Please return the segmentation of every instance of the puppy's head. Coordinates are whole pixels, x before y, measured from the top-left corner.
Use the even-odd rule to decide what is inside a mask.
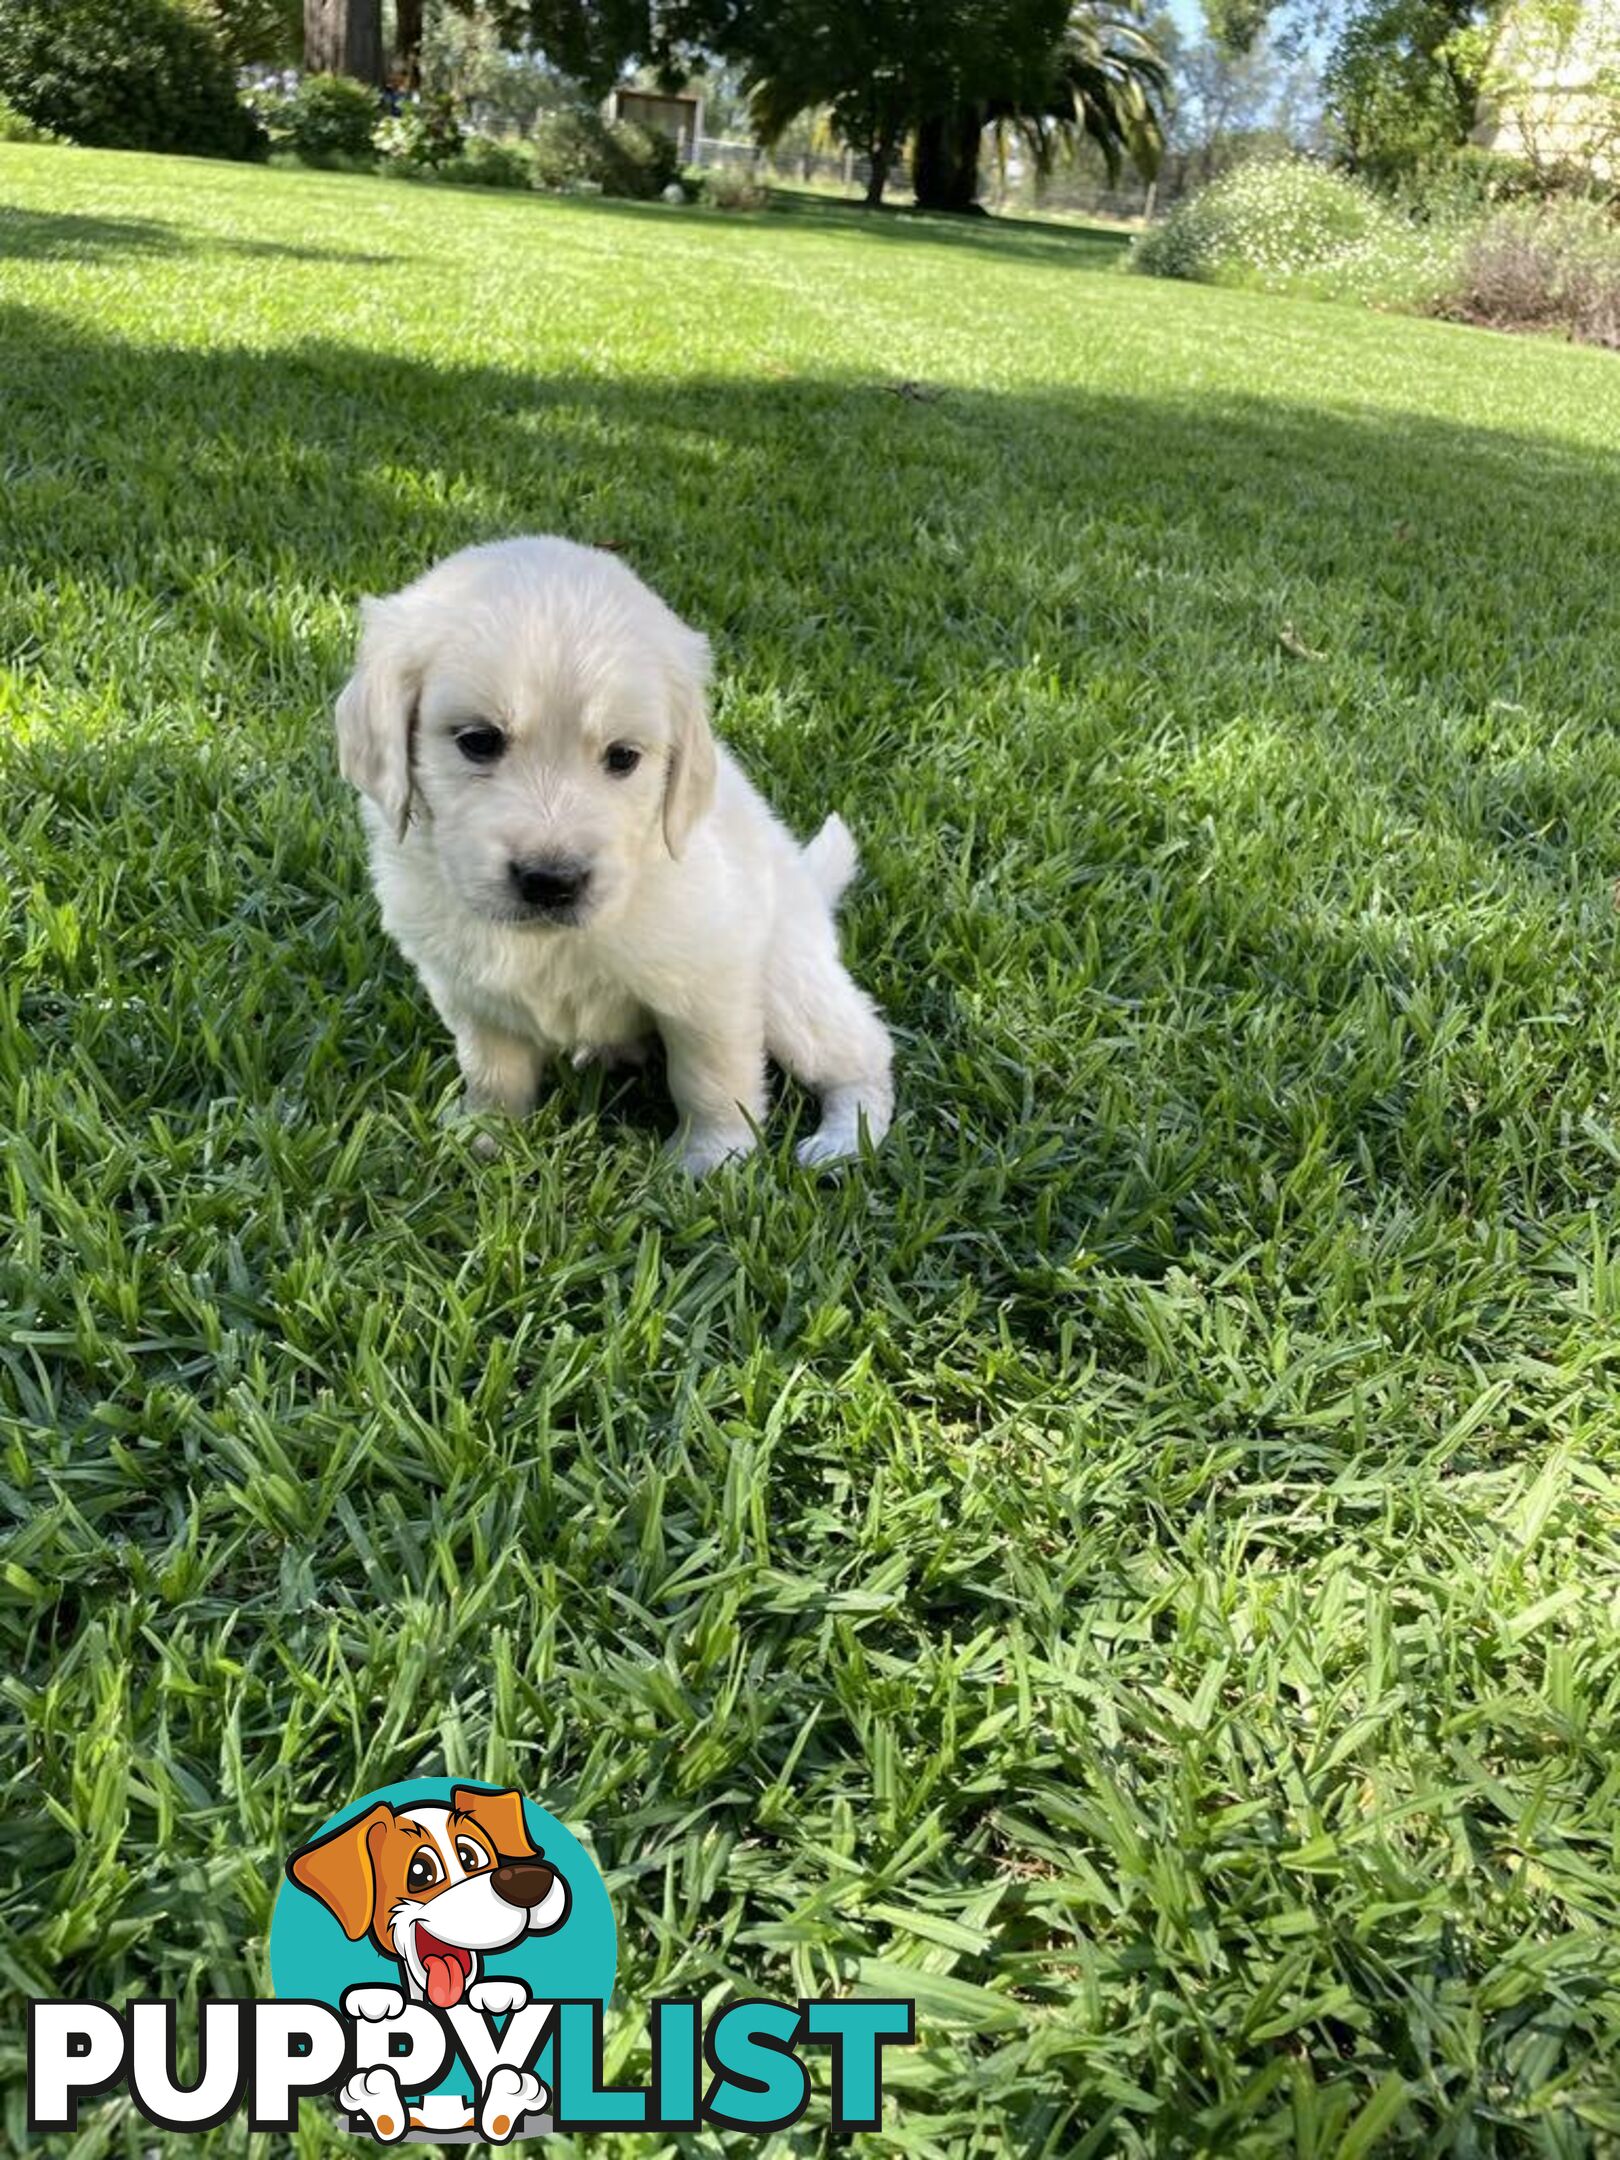
[[[291,1856],[289,1878],[331,1910],[351,1942],[366,1938],[403,1965],[412,1994],[442,2008],[452,2008],[478,1976],[483,1954],[509,1947],[527,1933],[551,1932],[566,1919],[570,1901],[566,1883],[529,1840],[519,1794],[457,1787],[448,1804],[379,1805]]]
[[[625,905],[643,863],[662,852],[677,856],[714,796],[717,758],[706,715],[708,647],[614,556],[556,539],[528,539],[463,550],[390,599],[365,601],[360,656],[336,711],[341,768],[399,837],[416,821],[435,849],[445,879],[466,908],[487,920],[548,930],[609,919]]]

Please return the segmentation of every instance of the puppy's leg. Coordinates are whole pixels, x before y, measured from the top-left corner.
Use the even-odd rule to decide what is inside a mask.
[[[821,1097],[822,1117],[818,1130],[798,1145],[800,1163],[813,1166],[858,1153],[862,1130],[874,1145],[887,1132],[893,1114],[892,1042],[870,999],[856,986],[840,958],[834,921],[823,905],[793,913],[783,910],[768,962],[766,989],[767,1048],[779,1064]]]
[[[451,1023],[455,1036],[458,1060],[465,1084],[464,1108],[469,1115],[498,1110],[516,1119],[526,1116],[534,1107],[547,1054],[532,1042],[457,1016]]]
[[[750,1153],[765,1112],[764,1045],[757,999],[745,1001],[741,1011],[726,1009],[702,1019],[661,1020],[670,1088],[682,1123],[673,1145],[685,1169],[698,1177],[723,1161]]]

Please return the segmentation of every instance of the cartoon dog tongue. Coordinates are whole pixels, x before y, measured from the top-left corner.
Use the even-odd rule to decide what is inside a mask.
[[[464,1986],[460,1964],[445,1956],[430,1956],[424,1961],[428,1999],[436,2008],[447,2009],[454,2006],[460,1998]]]

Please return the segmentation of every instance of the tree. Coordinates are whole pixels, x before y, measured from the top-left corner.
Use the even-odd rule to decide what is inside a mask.
[[[1478,109],[1483,58],[1474,37],[1477,10],[1466,0],[1361,0],[1343,20],[1323,74],[1324,101],[1333,133],[1351,169],[1378,179],[1394,179],[1446,156],[1468,140]]]
[[[674,85],[710,54],[741,67],[749,89],[752,115],[761,139],[772,142],[801,112],[825,107],[840,137],[870,162],[869,202],[880,201],[888,166],[909,138],[917,200],[928,207],[972,207],[980,146],[987,125],[1015,129],[1042,162],[1083,136],[1098,144],[1113,171],[1127,155],[1151,172],[1158,150],[1167,74],[1132,0],[876,0],[491,0],[491,12],[509,41],[528,36],[559,66],[593,90],[605,90],[632,60]]]
[[[773,145],[803,112],[825,106],[837,135],[868,163],[867,204],[880,204],[889,168],[915,116],[911,86],[926,58],[921,26],[924,7],[901,0],[785,0],[778,7],[761,7],[747,27],[744,78],[752,124],[761,141]]]
[[[1319,131],[1319,98],[1315,68],[1306,58],[1286,56],[1270,33],[1262,31],[1246,48],[1237,49],[1207,26],[1204,36],[1185,42],[1175,41],[1169,56],[1175,93],[1167,149],[1174,159],[1178,184],[1206,184],[1242,155],[1261,149],[1283,153],[1315,140]]]
[[[192,0],[196,10],[211,22],[219,45],[235,67],[284,62],[297,56],[302,30],[302,0]]]
[[[754,0],[486,0],[455,0],[464,11],[479,9],[493,22],[504,43],[519,49],[529,45],[544,53],[551,64],[599,97],[612,87],[626,67],[636,62],[651,69],[664,87],[676,88],[701,61],[705,50],[726,55],[729,18]],[[757,0],[768,13],[770,0]]]
[[[305,71],[346,75],[363,82],[380,86],[384,79],[381,0],[303,0]]]
[[[175,0],[25,0],[0,0],[0,96],[39,127],[90,146],[238,158],[257,156],[267,147],[262,131],[237,96],[233,67],[204,15]]]
[[[1329,133],[1349,167],[1377,179],[1394,180],[1448,157],[1468,141],[1477,122],[1501,25],[1516,0],[1336,0],[1205,0],[1212,33],[1235,52],[1247,51],[1273,19],[1280,25],[1279,48],[1287,51],[1327,37],[1327,58],[1321,81]]]
[[[981,144],[987,127],[1017,133],[1041,171],[1078,139],[1089,139],[1100,148],[1112,175],[1127,158],[1151,173],[1162,137],[1160,107],[1168,85],[1162,58],[1129,2],[1074,6],[1071,0],[789,0],[787,7],[762,3],[732,28],[747,56],[757,126],[767,142],[807,106],[826,105],[841,136],[870,161],[869,203],[879,201],[888,161],[909,135],[915,196],[924,207],[963,211],[974,206]]]

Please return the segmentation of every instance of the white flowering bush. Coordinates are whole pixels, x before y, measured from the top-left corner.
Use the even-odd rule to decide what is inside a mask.
[[[1452,274],[1460,236],[1450,221],[1418,221],[1354,180],[1301,158],[1246,162],[1177,206],[1163,223],[1143,234],[1133,246],[1129,267],[1145,274],[1373,302],[1424,302],[1444,288]]]

